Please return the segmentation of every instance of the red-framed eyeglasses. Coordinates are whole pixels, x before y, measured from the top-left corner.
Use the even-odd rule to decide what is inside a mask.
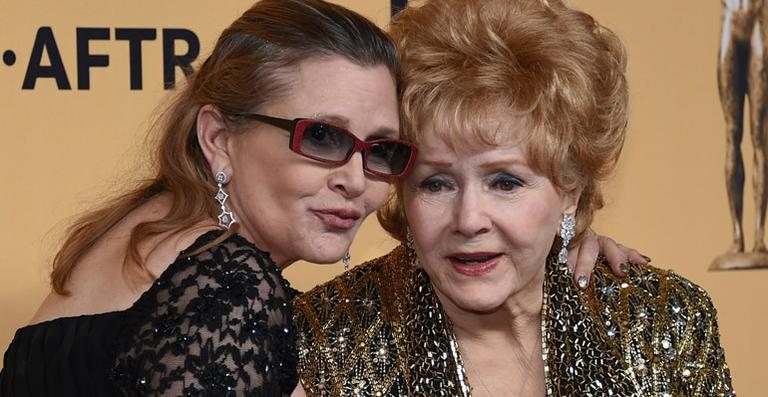
[[[331,165],[343,165],[358,151],[362,152],[364,170],[376,176],[398,178],[406,176],[412,167],[416,157],[417,150],[414,145],[404,141],[395,139],[376,139],[369,141],[363,141],[347,130],[322,121],[304,118],[298,118],[290,120],[253,113],[238,113],[233,116],[256,120],[290,132],[290,149],[300,155]]]

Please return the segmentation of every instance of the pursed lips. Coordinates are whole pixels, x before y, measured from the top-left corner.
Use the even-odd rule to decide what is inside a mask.
[[[350,208],[339,208],[335,209],[315,209],[311,210],[317,217],[330,227],[340,229],[349,229],[353,228],[361,217],[361,213],[359,210]]]

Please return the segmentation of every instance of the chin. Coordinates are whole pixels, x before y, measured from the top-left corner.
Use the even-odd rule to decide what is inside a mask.
[[[347,252],[349,248],[349,244],[346,242],[325,242],[319,246],[307,247],[307,251],[302,259],[309,262],[320,264],[332,264],[340,261]]]
[[[502,306],[501,302],[494,300],[474,300],[469,302],[463,303],[458,307],[465,311],[474,313],[485,314],[494,312]]]
[[[500,296],[500,297],[484,295],[481,293],[473,293],[469,292],[460,294],[455,298],[449,297],[454,305],[459,309],[467,312],[478,313],[491,313],[499,309],[504,304],[505,300]]]
[[[313,252],[306,255],[302,256],[302,260],[313,263],[318,264],[333,264],[341,260],[344,254],[344,252],[339,253],[333,252],[326,253],[322,252]]]

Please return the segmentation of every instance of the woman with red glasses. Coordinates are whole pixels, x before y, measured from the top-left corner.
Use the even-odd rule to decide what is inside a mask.
[[[281,269],[298,260],[329,264],[348,257],[347,251],[362,221],[386,201],[392,179],[407,175],[417,153],[413,145],[399,140],[399,114],[396,88],[397,58],[395,47],[387,35],[369,21],[349,10],[320,0],[265,0],[254,5],[222,33],[213,51],[170,105],[159,132],[153,176],[75,222],[55,259],[51,277],[53,289],[27,327],[20,328],[6,354],[0,384],[2,396],[25,395],[241,395],[278,396],[290,394],[297,383],[294,332],[291,322],[291,301],[296,293],[281,274]],[[597,253],[594,236],[577,273],[587,275]],[[606,238],[605,252],[624,263],[627,254]],[[645,262],[635,251],[627,251],[636,261]]]

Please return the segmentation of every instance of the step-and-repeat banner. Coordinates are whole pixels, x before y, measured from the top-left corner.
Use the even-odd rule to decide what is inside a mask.
[[[134,2],[78,0],[64,2],[5,0],[0,2],[0,246],[0,351],[4,351],[17,328],[26,324],[48,290],[49,266],[69,219],[121,187],[120,182],[142,173],[146,150],[145,133],[177,83],[207,55],[220,31],[251,5],[251,1],[141,0]],[[743,221],[748,250],[752,247],[762,201],[750,183],[755,173],[751,141],[765,142],[765,127],[758,123],[750,130],[748,117],[744,119],[746,143],[740,145],[737,112],[731,112],[727,129],[718,92],[718,66],[738,68],[751,52],[761,57],[762,49],[736,37],[734,44],[742,53],[730,55],[728,29],[720,31],[726,10],[718,0],[630,1],[571,0],[571,4],[584,9],[618,33],[628,48],[632,109],[627,143],[615,178],[607,185],[608,205],[597,217],[596,229],[651,256],[656,267],[670,267],[709,290],[719,311],[722,338],[737,390],[744,395],[762,395],[768,388],[762,357],[768,357],[768,295],[766,270],[715,272],[707,270],[731,246],[739,215],[730,209],[743,203]],[[385,253],[394,245],[373,219],[367,221],[351,250],[354,264]],[[300,263],[288,268],[287,275],[295,287],[305,290],[340,273],[341,265],[320,266]],[[337,2],[358,11],[385,28],[392,10],[406,2],[401,0],[346,0]],[[721,85],[737,89],[743,81],[736,77],[729,83],[721,76]],[[766,86],[751,81],[751,90]]]

